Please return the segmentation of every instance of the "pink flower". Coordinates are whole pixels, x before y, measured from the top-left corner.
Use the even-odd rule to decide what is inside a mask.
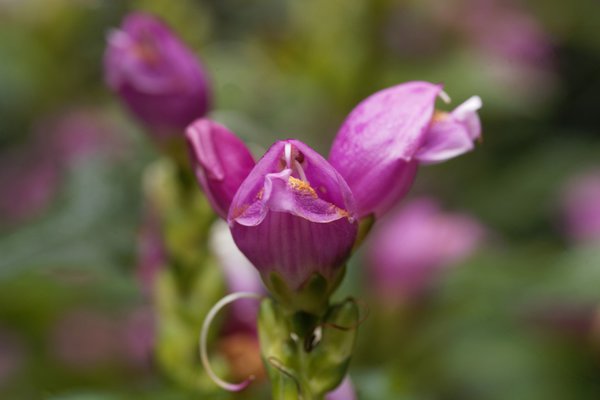
[[[438,271],[457,264],[471,254],[479,246],[484,234],[484,228],[475,220],[467,215],[444,213],[432,199],[419,199],[411,202],[382,222],[380,226],[376,227],[372,235],[368,252],[368,272],[371,289],[375,295],[392,302],[396,299],[408,298],[420,295],[426,290]]]
[[[412,184],[418,164],[440,162],[472,150],[481,130],[477,111],[481,106],[481,99],[473,97],[450,113],[434,113],[437,96],[446,97],[439,85],[423,82],[409,82],[376,93],[359,104],[350,114],[342,126],[333,144],[328,161],[305,144],[293,139],[276,142],[255,165],[245,145],[223,127],[207,120],[196,121],[187,131],[188,145],[198,180],[219,215],[226,215],[236,245],[259,271],[265,284],[273,292],[279,292],[280,298],[291,298],[304,290],[314,293],[326,299],[338,285],[357,236],[358,219],[374,214],[379,217],[404,196]]]
[[[356,200],[359,218],[372,214],[381,216],[407,193],[413,182],[419,164],[445,161],[473,149],[473,143],[481,134],[480,122],[476,112],[481,106],[481,100],[475,96],[450,113],[434,113],[436,98],[442,94],[442,85],[414,81],[380,91],[362,101],[349,115],[337,134],[328,159],[350,186]]]
[[[153,133],[159,136],[170,135],[182,135],[186,126],[196,119],[205,115],[208,110],[210,101],[210,91],[205,72],[196,57],[166,25],[158,19],[148,14],[140,13],[132,13],[126,17],[120,29],[114,31],[109,35],[105,58],[105,72],[107,84],[117,93],[135,115],[152,129]]]

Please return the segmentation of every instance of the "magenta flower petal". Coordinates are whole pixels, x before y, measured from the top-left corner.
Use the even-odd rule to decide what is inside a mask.
[[[232,200],[240,185],[255,165],[254,159],[244,143],[225,127],[208,119],[199,119],[186,129],[186,138],[195,173],[199,183],[214,209],[222,218],[226,218]]]
[[[477,96],[473,96],[450,113],[439,113],[434,116],[432,123],[426,135],[423,143],[415,157],[422,163],[434,163],[444,161],[462,154],[473,149],[474,145],[473,141],[479,138],[481,134],[481,126],[477,111],[481,108],[482,104],[481,99]]]
[[[142,13],[132,13],[125,18],[121,28],[110,33],[105,54],[105,74],[107,83],[122,99],[136,116],[158,134],[182,134],[186,126],[196,119],[206,114],[210,100],[210,91],[205,72],[195,56],[166,25],[153,16]]]
[[[257,164],[240,187],[232,202],[228,218],[234,239],[240,249],[265,278],[271,272],[277,272],[291,289],[297,289],[316,272],[327,279],[332,279],[345,262],[353,245],[357,232],[356,216],[352,194],[344,180],[330,164],[311,148],[296,140],[288,140],[275,143]]]
[[[424,82],[409,82],[378,92],[364,100],[350,113],[337,134],[330,153],[329,160],[349,184],[355,197],[359,216],[363,217],[371,213],[382,214],[396,201],[408,191],[418,167],[412,162],[423,142],[434,112],[435,101],[441,90],[441,85]]]

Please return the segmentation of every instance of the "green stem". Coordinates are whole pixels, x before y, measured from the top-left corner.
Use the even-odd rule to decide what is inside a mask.
[[[342,303],[329,306],[321,317],[303,312],[291,312],[273,299],[265,299],[261,304],[259,316],[259,330],[261,349],[271,380],[274,400],[322,400],[326,393],[337,387],[346,374],[355,338],[355,327],[358,321],[358,311],[354,301],[348,299]],[[317,332],[320,337],[315,339]]]

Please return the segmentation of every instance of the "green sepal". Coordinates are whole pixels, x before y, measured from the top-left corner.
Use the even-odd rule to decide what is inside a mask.
[[[265,278],[263,275],[263,281],[275,299],[285,308],[291,313],[300,311],[319,316],[323,315],[328,307],[330,297],[337,288],[344,277],[346,267],[344,266],[337,269],[332,277],[328,279],[318,273],[314,273],[299,289],[293,289],[289,287],[282,276],[276,272],[270,272]]]
[[[364,241],[370,232],[376,220],[374,214],[371,214],[359,220],[358,232],[352,250],[352,252],[356,251]]]
[[[273,399],[322,399],[324,395],[338,386],[346,375],[355,342],[358,323],[358,308],[355,301],[349,299],[328,308],[323,317],[310,316],[303,312],[290,314],[287,308],[272,299],[264,299],[261,304],[258,320],[258,325],[262,356],[271,381]],[[315,332],[321,331],[321,340],[315,339]]]
[[[311,375],[310,386],[315,393],[326,393],[336,388],[342,381],[346,375],[354,347],[359,323],[359,311],[356,302],[352,299],[348,299],[343,302],[330,308],[322,323],[322,339],[311,352],[309,368]]]

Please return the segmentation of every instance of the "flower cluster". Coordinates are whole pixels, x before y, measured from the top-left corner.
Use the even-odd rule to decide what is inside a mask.
[[[419,165],[443,161],[471,150],[480,135],[480,125],[477,111],[481,106],[481,100],[476,95],[449,113],[435,110],[437,97],[447,98],[440,85],[424,82],[409,82],[378,92],[364,100],[350,113],[337,134],[327,160],[303,142],[291,139],[279,141],[272,145],[256,164],[245,144],[225,127],[208,119],[200,119],[187,128],[186,137],[197,178],[218,214],[227,219],[236,244],[260,272],[263,280],[272,293],[284,301],[297,298],[303,293],[313,299],[317,292],[323,301],[337,286],[343,274],[345,263],[356,241],[360,222],[373,216],[380,217],[406,194],[412,184]],[[295,309],[310,311],[312,306],[303,300],[292,304]]]

